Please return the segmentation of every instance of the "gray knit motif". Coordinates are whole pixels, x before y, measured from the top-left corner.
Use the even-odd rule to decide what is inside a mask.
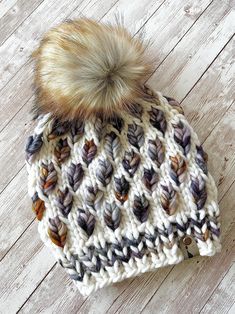
[[[164,147],[160,139],[156,137],[155,141],[150,139],[148,142],[148,154],[152,161],[153,161],[158,165],[156,166],[160,167],[164,160],[165,156]]]
[[[123,167],[129,175],[131,177],[133,177],[138,168],[138,167],[140,163],[140,158],[139,154],[135,153],[134,150],[130,150],[132,151],[126,151],[124,157],[123,161],[122,162]]]
[[[128,132],[127,136],[130,143],[132,145],[138,149],[144,144],[144,132],[142,127],[134,123],[128,126]]]
[[[114,231],[116,229],[119,227],[121,218],[121,213],[120,209],[114,201],[112,204],[106,203],[106,205],[104,211],[104,219],[107,226]]]
[[[165,97],[144,86],[142,99],[131,105],[128,112],[121,116],[117,115],[105,120],[94,118],[85,121],[61,122],[49,115],[41,116],[33,135],[29,137],[26,147],[26,158],[29,177],[29,191],[33,205],[33,210],[39,222],[39,231],[44,242],[53,250],[59,262],[66,270],[81,292],[86,295],[101,287],[128,277],[163,266],[180,262],[184,258],[189,258],[198,253],[192,249],[193,245],[202,255],[213,255],[220,247],[219,241],[220,229],[216,187],[207,167],[207,156],[196,135],[186,121],[180,104],[172,98]],[[193,244],[185,246],[184,242]]]
[[[96,174],[97,178],[101,183],[104,187],[108,185],[111,179],[111,177],[113,173],[113,169],[112,165],[109,161],[107,158],[107,160],[103,159],[99,159],[98,163],[99,165],[99,166],[96,171]]]
[[[68,217],[68,215],[70,212],[72,208],[73,202],[73,197],[68,188],[67,186],[66,189],[64,191],[58,190],[58,197],[56,200],[56,205],[62,214],[63,216]]]
[[[85,211],[82,209],[78,208],[78,216],[77,220],[79,227],[81,227],[86,233],[88,237],[93,233],[95,226],[95,218],[89,211]]]
[[[120,145],[121,145],[120,141],[119,136],[117,136],[115,132],[112,131],[105,136],[104,141],[104,147],[105,151],[109,157],[113,160],[114,160],[118,157],[120,150]]]
[[[153,168],[151,166],[151,169],[144,168],[143,182],[146,188],[151,192],[154,192],[152,191],[156,190],[157,184],[159,180],[159,175],[155,172]]]
[[[74,121],[71,126],[70,131],[73,143],[79,142],[77,141],[83,136],[84,132],[84,122],[80,120],[76,120],[78,121]]]
[[[68,180],[70,187],[74,190],[72,191],[76,192],[80,185],[82,181],[84,173],[84,171],[82,167],[81,163],[76,164],[72,163],[71,164],[68,168],[67,173]]]
[[[124,175],[123,174],[120,178],[116,177],[114,177],[115,185],[115,195],[118,200],[123,204],[127,199],[128,198],[128,194],[130,186],[128,181],[126,180]]]
[[[142,223],[147,221],[149,213],[149,203],[144,194],[140,196],[135,196],[134,198],[133,211],[138,220]]]

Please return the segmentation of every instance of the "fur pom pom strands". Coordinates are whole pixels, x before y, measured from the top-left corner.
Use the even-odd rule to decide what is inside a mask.
[[[75,118],[86,118],[92,115],[101,115],[104,117],[109,117],[113,115],[129,108],[141,94],[141,86],[150,73],[151,66],[151,62],[146,61],[145,50],[146,48],[140,40],[132,37],[121,25],[114,26],[102,24],[90,19],[83,18],[75,21],[68,21],[49,31],[42,40],[40,46],[34,54],[36,64],[35,71],[35,84],[37,91],[37,100],[35,109],[37,113],[51,113],[56,117],[68,120],[72,120]]]

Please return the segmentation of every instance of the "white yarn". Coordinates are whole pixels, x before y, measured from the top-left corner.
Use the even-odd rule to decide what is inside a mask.
[[[85,122],[85,127],[81,135],[76,135],[75,143],[69,129],[65,132],[50,139],[55,121],[48,115],[39,117],[38,124],[27,148],[27,168],[29,176],[28,189],[34,203],[34,208],[45,206],[42,218],[37,225],[42,240],[51,250],[75,282],[80,292],[85,295],[110,284],[161,267],[178,263],[187,257],[185,249],[190,250],[190,245],[183,244],[182,238],[189,237],[198,248],[201,255],[213,255],[220,250],[219,234],[219,210],[217,200],[217,191],[212,177],[203,168],[206,162],[197,151],[200,144],[197,136],[187,122],[177,102],[165,98],[159,92],[155,95],[146,87],[149,99],[138,101],[143,111],[140,116],[129,113],[125,114],[123,127],[120,131],[110,123],[101,125],[97,133],[95,123],[103,123],[95,119]],[[115,179],[123,176],[129,184],[126,200],[122,203],[119,199]],[[75,189],[71,184],[68,173],[80,163],[82,170],[77,169],[76,185],[80,173],[84,172],[79,187]],[[121,145],[112,148],[114,140],[109,145],[115,152],[116,158],[112,159],[109,151],[105,150],[105,136],[110,133]],[[153,171],[157,181],[152,191],[147,184],[143,179],[146,170]],[[162,145],[165,158],[161,164],[149,156],[160,153],[161,147],[157,147],[157,151],[151,151],[150,145],[155,149],[155,145]],[[83,156],[85,143],[97,152],[89,163]],[[176,162],[181,161],[182,168],[174,178],[172,174],[172,162],[170,158],[177,156]],[[190,137],[190,147],[183,147],[175,137],[180,136],[187,144],[187,133]],[[66,195],[63,204],[59,203],[59,190]],[[88,197],[92,197],[91,187],[95,189],[94,198],[88,201]],[[57,154],[58,145],[65,145],[69,151],[60,148]],[[36,150],[35,140],[42,142]],[[45,190],[51,183],[53,188],[47,192]],[[143,142],[139,148],[132,144]],[[202,158],[201,163],[196,160],[198,156]],[[155,126],[150,119],[156,119]],[[186,173],[180,177],[181,170]],[[70,197],[73,203],[70,209]],[[124,167],[123,159],[128,166]],[[137,134],[129,134],[130,130]],[[195,191],[191,185],[195,183]],[[156,116],[152,113],[156,109]],[[204,203],[200,209],[200,202]],[[57,159],[59,154],[62,160]],[[182,178],[182,182],[176,181]]]

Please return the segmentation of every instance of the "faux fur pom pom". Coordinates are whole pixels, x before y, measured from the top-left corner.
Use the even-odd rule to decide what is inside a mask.
[[[35,62],[35,84],[37,92],[37,99],[35,108],[38,113],[46,113],[50,112],[56,117],[68,120],[79,118],[85,118],[97,114],[106,117],[125,110],[132,106],[137,98],[141,96],[142,85],[149,75],[152,68],[152,64],[146,60],[145,51],[146,48],[140,40],[132,37],[121,25],[114,26],[102,24],[90,19],[83,18],[75,21],[68,21],[49,31],[42,40],[40,46],[34,54]]]

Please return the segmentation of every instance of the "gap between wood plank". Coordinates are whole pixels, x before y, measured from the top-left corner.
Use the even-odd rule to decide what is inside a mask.
[[[223,49],[217,54],[217,55],[211,63],[207,69],[208,69],[218,56],[221,52]],[[180,40],[175,46],[181,41],[184,36],[180,39]],[[202,77],[207,70],[201,75],[201,77],[200,78]],[[199,80],[201,79],[199,79],[194,85],[196,85]],[[195,23],[194,21],[193,26]],[[190,91],[191,93],[192,88]],[[31,226],[32,221],[30,224]],[[204,9],[203,13],[205,11]],[[189,31],[188,29],[187,33]],[[189,94],[188,92],[187,96]],[[22,166],[21,170],[23,168]],[[24,233],[23,231],[22,235]],[[200,16],[197,18],[198,19]],[[192,26],[189,28],[190,29]],[[26,228],[27,229],[29,226]],[[16,243],[18,240],[15,242]],[[185,97],[184,98],[185,100]]]
[[[233,263],[232,262],[230,266],[227,270],[221,279],[215,287],[213,288],[211,293],[202,307],[199,312],[199,314],[201,313],[207,304],[209,300],[213,295],[216,290],[224,279],[232,267],[233,267]],[[230,308],[234,305],[232,304]],[[228,229],[229,230],[232,228]]]
[[[99,21],[105,17],[110,10],[112,10],[113,7],[117,5],[116,4],[120,1],[118,0],[104,13],[100,19],[98,19]],[[84,8],[85,10],[88,6],[92,1],[93,0],[90,0],[86,6]],[[75,12],[77,8],[70,14],[71,15]],[[84,2],[84,1],[85,0],[81,1]]]
[[[4,126],[1,130],[0,128],[0,135],[1,133],[9,124],[22,109],[34,96],[35,95],[33,95],[29,97],[26,101],[19,109],[11,118]],[[1,192],[0,190],[0,195],[1,193],[5,188],[4,186],[4,188]],[[8,183],[9,184],[11,181]]]
[[[220,53],[222,51],[220,51],[218,55],[216,57],[212,62],[210,65],[211,65]],[[201,75],[203,76],[206,71]],[[194,84],[195,85],[196,85],[198,81]],[[225,194],[226,194],[228,190],[227,190]],[[209,65],[208,69],[210,67]],[[191,88],[190,92],[192,90]],[[50,272],[49,270],[48,274]],[[37,288],[34,290],[35,291]],[[227,45],[227,44],[226,43],[226,45]],[[200,80],[200,79],[199,78],[199,80]],[[185,100],[185,97],[184,98]],[[22,166],[22,168],[23,168],[23,167]],[[223,195],[223,197],[224,197],[224,196]],[[27,226],[27,228],[28,228],[28,227]],[[56,264],[56,263],[55,262],[55,264]],[[53,267],[54,267],[54,266],[53,265]],[[45,277],[46,277],[46,276],[45,275]]]
[[[10,247],[1,258],[0,261],[1,263],[2,261],[5,257],[16,244],[21,238],[28,229],[34,222],[36,219],[35,217],[26,227],[22,233],[20,235]]]
[[[230,306],[228,310],[225,314],[229,314],[230,312],[230,311],[234,305],[235,303],[231,304],[231,308]],[[232,314],[235,312],[231,313]]]
[[[5,15],[11,10],[12,10],[12,9],[16,4],[17,3],[13,3],[11,7],[9,7],[5,13],[0,17],[0,21],[3,17],[4,18]],[[1,5],[2,1],[2,0],[0,2]],[[45,0],[43,0],[43,1],[44,1]]]
[[[27,302],[28,300],[33,294],[36,290],[41,284],[51,271],[55,268],[56,264],[56,262],[49,270],[39,283],[38,285],[32,292],[26,300],[20,307],[16,312],[16,314],[19,313],[22,308]]]
[[[199,15],[195,20],[193,23],[185,33],[179,40],[175,45],[169,52],[162,60],[159,64],[154,70],[146,82],[150,79],[161,65],[172,52],[176,47],[182,40],[185,36],[191,29],[198,20],[204,13],[212,3],[215,0],[212,0],[207,6]],[[160,8],[166,1],[167,0],[164,0],[158,7],[144,23],[139,29],[139,30],[134,33],[133,37],[137,35],[144,27],[151,18]],[[34,95],[32,95],[21,107],[8,122],[0,131],[0,133],[5,129],[17,114],[27,103],[27,102],[31,100]],[[16,75],[27,63],[28,61],[22,65],[19,69],[13,76],[0,90],[0,92],[3,90]],[[119,0],[117,0],[113,6],[105,13],[99,21],[103,19],[112,8],[116,5]],[[91,1],[90,1],[85,8],[88,6]],[[73,12],[68,15],[68,16],[72,14]],[[85,1],[83,0],[83,1],[81,3]],[[77,9],[76,7],[75,11]]]
[[[143,24],[139,29],[139,30],[136,31],[132,37],[134,37],[144,28],[147,23],[152,17],[161,7],[166,1],[167,0],[164,0],[157,8],[149,17]],[[125,28],[125,23],[124,26]],[[213,1],[215,0],[211,0]]]
[[[112,306],[118,298],[122,295],[123,295],[123,293],[127,290],[130,285],[131,283],[132,285],[132,283],[135,279],[134,277],[133,280],[131,280],[130,284],[126,286],[126,288],[114,299],[112,303],[106,311],[105,313],[107,313]]]
[[[34,96],[34,94],[30,96],[26,101],[19,109],[4,126],[1,130],[0,128],[0,133],[5,129],[14,118],[20,111]],[[30,60],[26,61],[12,77],[0,90],[0,92],[4,89],[17,74],[29,61],[29,63],[33,60]],[[104,15],[103,15],[101,19],[103,19],[106,14],[116,5],[119,0],[117,0]],[[85,0],[83,0],[75,9],[74,11],[70,12],[69,16],[74,13],[77,9]],[[88,4],[84,7],[84,9],[93,1],[91,0],[90,0]],[[0,193],[0,195],[2,191],[6,189],[4,188]],[[66,16],[65,21],[67,18]],[[23,22],[19,25],[20,26]],[[28,18],[30,16],[29,14]],[[10,180],[9,184],[11,182]],[[36,11],[36,8],[35,9]]]
[[[158,287],[156,291],[157,292],[161,286],[161,285],[170,274],[175,266],[176,265],[172,266],[171,267],[169,270],[169,271],[162,281]],[[134,279],[121,294],[119,294],[117,298],[112,302],[111,306],[107,309],[105,313],[108,313],[109,309],[112,307],[115,302],[125,291],[135,279],[137,277],[134,277]],[[115,314],[116,312],[117,314],[119,310],[122,305],[120,305],[114,313]],[[151,300],[154,295],[150,298],[149,302]],[[142,311],[141,309],[141,311],[140,314]]]
[[[179,40],[177,43],[169,52],[163,59],[160,63],[154,70],[154,71],[149,77],[146,82],[147,84],[147,82],[155,73],[158,69],[163,63],[167,58],[174,50],[177,46],[182,40],[185,36],[191,29],[198,20],[204,13],[213,2],[215,0],[212,0],[207,6],[201,13],[202,14],[199,14],[198,18],[195,20],[191,26]]]
[[[25,16],[25,20],[24,18],[21,23],[10,33],[8,37],[4,39],[4,40],[1,44],[1,46],[7,41],[9,37],[13,35],[16,30],[23,24],[26,19],[28,19],[28,17],[30,17],[34,12],[44,1],[45,0],[42,0],[33,10],[29,15],[28,14],[26,18]],[[4,14],[4,16],[0,18],[2,19],[14,6],[14,5]]]
[[[27,17],[23,20],[9,37],[5,40],[4,41],[1,45],[2,46],[17,30],[35,11],[43,4],[45,0],[43,0]],[[17,74],[25,65],[26,63],[27,65],[28,59],[15,73],[6,83],[0,90],[0,93],[9,83]],[[86,0],[82,0],[76,7],[76,8],[67,15],[64,20],[66,20],[73,12],[77,10],[77,8]],[[86,8],[92,0],[84,7]],[[118,1],[120,0],[116,0]],[[30,58],[29,56],[28,58]]]
[[[202,307],[199,312],[199,314],[201,313],[207,304],[209,300],[219,286],[230,270],[233,266],[233,264],[232,262],[230,266],[227,270],[221,279],[218,283],[214,288],[212,291],[212,293],[211,293]],[[232,230],[232,226],[229,230],[228,228],[228,232],[231,228]]]
[[[207,139],[210,135],[214,129],[216,126],[217,128],[217,126],[221,121],[223,118],[222,116],[221,119],[218,120],[218,122],[213,129],[209,132],[207,136],[206,136],[204,141],[208,140]],[[235,102],[233,100],[232,102],[228,107],[225,113],[233,106]]]
[[[224,196],[225,198],[230,189],[233,185],[235,182],[235,180],[233,181],[232,182],[224,194],[221,198],[220,200],[221,202],[224,198]]]
[[[207,304],[209,300],[215,291],[221,283],[228,273],[233,266],[233,265],[232,263],[225,273],[221,279],[218,283],[214,288],[212,292],[208,298],[207,299],[205,303],[201,309],[200,308],[199,314],[201,313]]]
[[[20,66],[20,67],[10,79],[6,83],[0,90],[0,93],[9,83],[17,74],[27,63],[29,61],[27,60],[24,64]],[[106,12],[102,17],[97,20],[99,21],[105,17],[113,8],[119,1],[120,0],[117,0]],[[143,25],[145,25],[148,21],[157,11],[164,3],[167,0],[163,0],[163,1],[152,14],[145,22]],[[66,16],[64,20],[68,19],[70,15],[72,15],[77,9],[85,0],[81,1],[78,6],[71,12]],[[18,26],[15,30],[16,31],[23,23],[43,2],[41,3],[40,3],[30,15],[28,15],[26,19],[19,25]],[[92,1],[93,0],[90,0],[84,8],[85,9]],[[6,40],[10,37],[13,33],[12,33]],[[1,132],[4,128],[0,131]],[[141,25],[141,27],[140,30],[142,27]],[[5,41],[2,43],[3,44]]]
[[[16,3],[17,0],[13,0],[13,4],[9,5],[11,6],[7,8],[8,9],[2,8],[6,10],[5,11],[1,17],[0,18],[1,18],[9,11],[13,8]],[[2,7],[3,1],[3,0],[0,0],[0,4]],[[11,0],[7,0],[9,4],[10,1]],[[6,8],[6,4],[4,4],[5,6]],[[0,9],[2,9],[1,7]]]
[[[222,48],[216,56],[208,66],[204,72],[203,72],[199,78],[194,84],[192,87],[183,98],[180,102],[180,104],[184,101],[189,94],[194,88],[201,79],[203,76],[211,66],[221,53],[230,42],[233,38],[235,34],[234,32],[233,34],[229,40],[227,42]]]
[[[168,274],[167,275],[158,287],[154,294],[152,295],[148,302],[145,306],[141,311],[140,313],[142,313],[147,304],[151,301],[155,294],[156,292],[157,294],[157,292],[160,288],[162,284],[167,278],[173,270],[176,265],[175,265],[173,266],[172,266]],[[117,312],[118,311],[114,312],[117,313]]]
[[[25,164],[23,164],[21,168],[17,171],[17,173],[13,175],[13,176],[10,180],[2,190],[1,192],[0,190],[0,195],[3,193],[8,186],[14,179],[25,166]]]

